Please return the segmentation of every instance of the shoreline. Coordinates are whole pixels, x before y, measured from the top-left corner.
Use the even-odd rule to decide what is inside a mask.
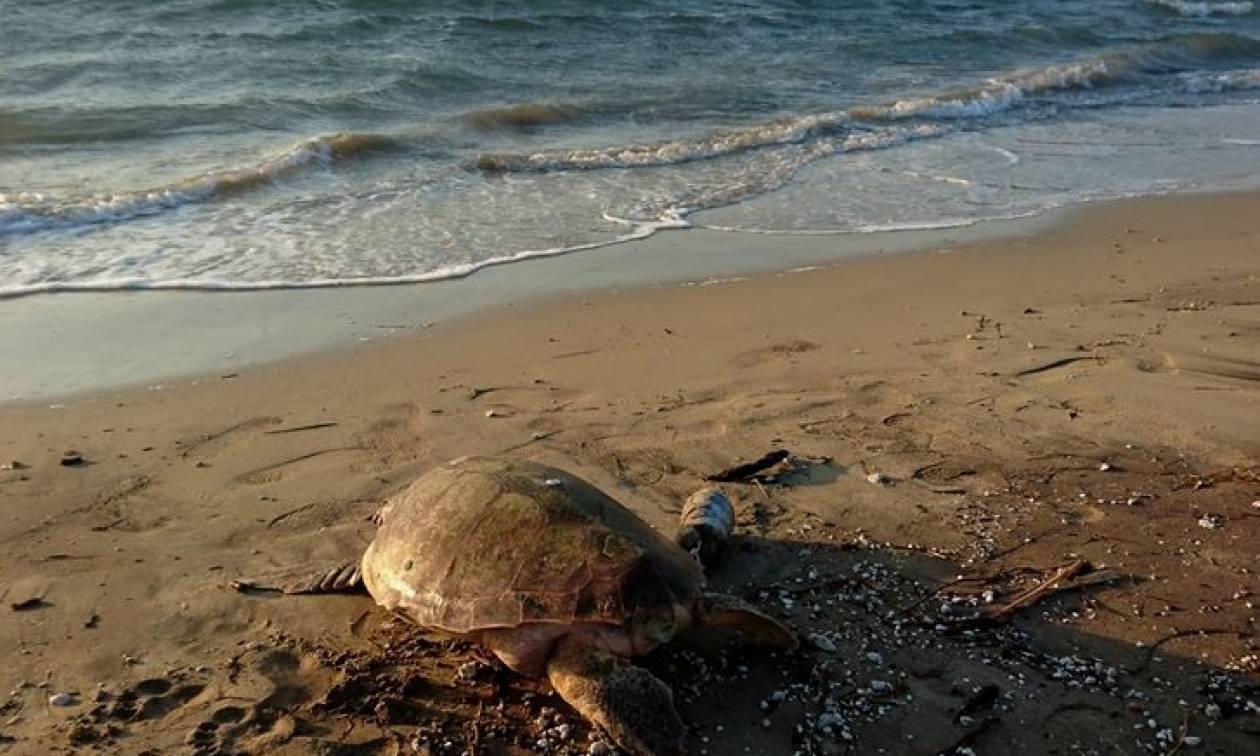
[[[1229,189],[1117,198],[1080,203],[1028,216],[946,227],[857,233],[765,233],[698,228],[664,229],[648,237],[483,269],[464,277],[417,283],[237,291],[164,290],[63,292],[0,299],[0,332],[7,333],[6,359],[0,362],[0,406],[71,402],[98,393],[188,383],[284,361],[415,337],[433,326],[557,299],[672,286],[700,285],[823,269],[869,258],[922,254],[1051,235],[1069,225],[1148,204],[1233,200],[1260,195],[1260,189]]]
[[[431,281],[233,291],[189,289],[55,292],[0,298],[0,352],[0,405],[70,401],[99,392],[182,383],[286,360],[413,336],[434,325],[550,299],[674,285],[704,284],[833,266],[872,257],[921,254],[1051,234],[1069,224],[1105,215],[1113,210],[1142,205],[1260,196],[1260,189],[1229,184],[1218,190],[1195,188],[1169,193],[1090,200],[1029,215],[948,226],[860,232],[786,233],[732,230],[715,227],[664,228],[647,237],[490,266],[465,276]]]
[[[1051,227],[1090,203],[1025,217],[984,221],[958,226],[859,233],[769,234],[700,228],[662,229],[648,237],[487,267],[467,276],[426,282],[236,291],[164,290],[58,292],[0,299],[0,328],[11,342],[4,347],[10,358],[0,365],[0,404],[57,401],[100,391],[184,381],[368,342],[387,341],[438,323],[550,298],[773,274],[798,267],[827,266],[862,257],[908,253],[1036,233]],[[118,349],[118,334],[124,332],[125,363]]]

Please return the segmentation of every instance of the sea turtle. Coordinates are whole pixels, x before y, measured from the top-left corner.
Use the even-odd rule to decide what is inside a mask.
[[[547,678],[563,700],[603,730],[619,747],[636,754],[681,754],[685,732],[665,683],[625,659],[648,653],[684,629],[735,628],[751,642],[786,648],[796,647],[796,638],[786,627],[732,595],[704,592],[704,575],[695,558],[599,489],[574,475],[535,463],[497,458],[464,457],[425,473],[379,511],[377,534],[359,561],[328,568],[290,570],[261,579],[236,581],[237,588],[269,588],[298,594],[351,589],[361,582],[380,605],[405,615],[418,625],[465,636],[489,648],[508,667],[521,674]]]

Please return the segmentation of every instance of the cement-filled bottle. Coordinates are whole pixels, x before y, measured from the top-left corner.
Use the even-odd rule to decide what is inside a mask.
[[[680,546],[697,557],[706,568],[714,566],[720,559],[733,531],[735,516],[733,505],[727,496],[717,487],[706,487],[692,494],[683,505],[679,528],[675,540]]]

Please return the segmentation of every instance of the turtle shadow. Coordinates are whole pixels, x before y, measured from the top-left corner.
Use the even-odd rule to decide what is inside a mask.
[[[1123,753],[1138,748],[1167,753],[1187,731],[1219,753],[1247,752],[1260,730],[1260,684],[1256,677],[1210,665],[1183,652],[1179,644],[1207,638],[1186,632],[1143,646],[1081,628],[1085,617],[1116,601],[1114,595],[1142,585],[1141,577],[1127,576],[1054,595],[1014,613],[1010,620],[988,626],[965,621],[1042,580],[1053,569],[1043,569],[1035,576],[1017,573],[990,598],[982,587],[959,581],[960,566],[919,552],[843,544],[788,541],[747,534],[733,543],[726,560],[709,575],[710,588],[737,594],[791,627],[801,639],[801,649],[787,654],[740,646],[700,644],[700,652],[673,644],[643,661],[674,689],[683,718],[691,724],[693,751],[822,754],[864,752],[919,754],[976,751],[1038,754],[1104,747]]]
[[[802,642],[796,651],[781,651],[743,645],[738,635],[690,633],[637,661],[669,686],[689,731],[688,752],[790,754],[995,752],[1036,754],[1105,747],[1129,753],[1137,742],[1163,752],[1171,749],[1183,720],[1190,734],[1205,737],[1209,752],[1246,752],[1260,730],[1260,721],[1246,703],[1260,698],[1256,681],[1180,654],[1182,638],[1148,648],[1083,630],[1078,622],[1114,591],[1140,584],[1102,585],[1049,597],[993,627],[954,622],[987,605],[983,586],[958,581],[959,564],[919,552],[853,543],[800,541],[745,534],[734,539],[724,561],[708,576],[709,588],[739,596],[789,626]],[[586,739],[599,734],[540,680],[525,679],[506,670],[484,649],[469,641],[418,629],[383,609],[361,613],[352,632],[288,641],[287,655],[258,649],[252,664],[270,683],[235,722],[205,721],[188,737],[201,748],[288,743],[325,752],[388,753],[397,748],[469,749],[486,754],[535,752],[586,752]],[[1035,574],[1016,569],[997,590],[998,601],[1043,578],[1056,565],[1041,565]],[[301,696],[285,686],[302,680]]]

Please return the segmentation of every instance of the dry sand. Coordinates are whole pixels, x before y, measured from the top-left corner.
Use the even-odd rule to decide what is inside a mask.
[[[413,631],[359,596],[289,597],[238,594],[226,587],[231,578],[305,560],[337,560],[364,547],[375,505],[435,463],[464,454],[506,453],[558,465],[590,479],[666,531],[703,475],[781,447],[796,455],[789,468],[727,489],[738,505],[741,541],[712,580],[785,619],[807,642],[787,657],[737,649],[660,652],[645,662],[676,689],[694,753],[1044,753],[1245,753],[1260,741],[1256,627],[1260,534],[1260,199],[1238,195],[1119,202],[1083,209],[1052,233],[705,286],[666,286],[504,308],[393,342],[262,366],[199,382],[91,395],[52,406],[1,407],[0,474],[0,649],[0,751],[367,753],[530,753],[544,739],[553,753],[586,753],[590,729],[540,683],[510,676],[474,645]],[[954,621],[988,600],[1000,603],[1078,557],[1115,578],[1041,601],[999,628],[960,629]],[[49,704],[57,693],[73,694],[72,706]],[[59,464],[70,449],[83,463]]]

